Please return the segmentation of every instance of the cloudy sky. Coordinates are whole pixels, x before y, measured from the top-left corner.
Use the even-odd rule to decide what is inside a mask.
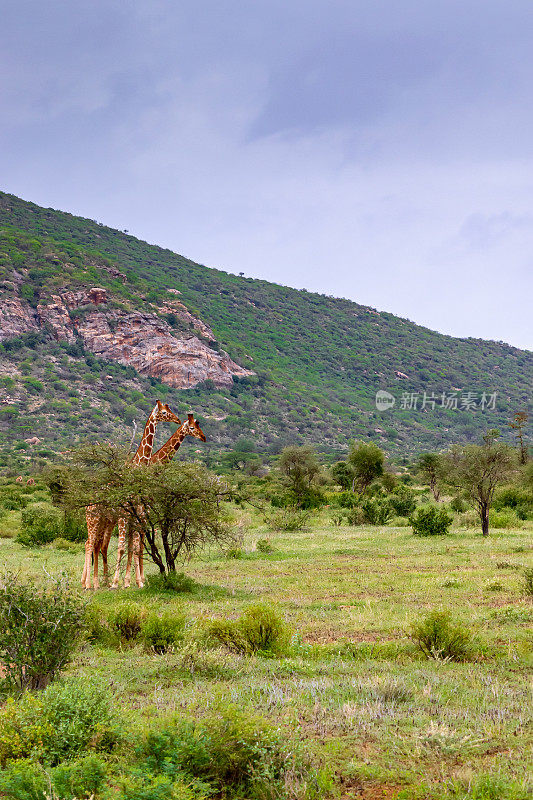
[[[533,23],[530,0],[279,0],[2,0],[0,35],[0,187],[37,203],[84,215],[175,250],[208,265],[339,296],[390,311],[446,333],[507,341],[522,347],[532,347],[533,201]]]

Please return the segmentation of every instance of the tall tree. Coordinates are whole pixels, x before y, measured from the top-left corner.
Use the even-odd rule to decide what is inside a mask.
[[[337,461],[331,468],[331,474],[332,478],[342,489],[346,490],[350,488],[353,482],[354,474],[352,467],[347,461]]]
[[[516,436],[518,441],[520,462],[523,466],[528,462],[528,449],[524,439],[524,429],[528,421],[528,414],[525,412],[518,412],[514,415],[510,425],[511,428],[516,431]]]
[[[442,456],[437,453],[429,453],[422,454],[419,458],[417,466],[418,470],[424,482],[428,484],[436,502],[439,501],[441,492],[439,483],[442,478],[443,472]]]
[[[349,450],[348,461],[352,468],[354,474],[352,486],[354,492],[357,488],[362,495],[373,481],[384,473],[384,453],[378,446],[372,443],[358,442],[352,442]]]
[[[298,504],[301,504],[306,494],[311,490],[312,486],[320,472],[320,467],[313,449],[310,445],[300,446],[292,446],[284,448],[279,459],[279,468],[282,475],[284,484],[293,492]]]
[[[485,436],[483,445],[471,445],[453,448],[445,457],[446,480],[449,484],[464,491],[466,495],[479,514],[483,536],[489,536],[489,514],[493,499],[495,490],[499,484],[509,479],[517,469],[517,459],[515,450],[506,444],[497,441],[497,431],[491,431]]]

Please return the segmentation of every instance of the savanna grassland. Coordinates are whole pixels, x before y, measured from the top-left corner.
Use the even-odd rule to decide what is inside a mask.
[[[93,619],[106,620],[126,600],[147,610],[185,617],[184,639],[173,651],[158,655],[135,643],[110,644],[95,636],[81,645],[65,677],[92,677],[107,685],[119,713],[138,731],[175,711],[199,719],[223,701],[266,718],[290,740],[299,741],[322,776],[317,796],[336,798],[463,798],[525,800],[531,790],[531,641],[532,601],[524,592],[523,569],[531,566],[531,522],[518,529],[494,529],[486,540],[474,529],[453,528],[447,536],[414,537],[410,527],[362,526],[332,526],[327,508],[315,514],[307,530],[290,533],[273,533],[254,511],[231,508],[242,542],[236,558],[215,549],[194,558],[183,568],[195,583],[182,593],[157,592],[150,588],[85,593]],[[286,651],[278,656],[243,655],[206,642],[203,632],[210,620],[233,620],[258,602],[276,610],[284,619],[291,637]],[[9,512],[0,523],[0,565],[39,581],[64,570],[78,587],[83,563],[83,543],[26,548],[14,540],[18,512]],[[473,634],[470,656],[462,662],[424,658],[407,632],[434,609],[447,610]],[[271,553],[257,550],[257,542],[269,538]]]

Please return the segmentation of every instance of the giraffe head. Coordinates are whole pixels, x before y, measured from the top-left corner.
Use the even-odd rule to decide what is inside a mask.
[[[167,404],[158,400],[152,412],[151,417],[155,423],[164,422],[173,422],[181,426],[181,421],[174,413]]]
[[[182,431],[187,435],[197,438],[204,442],[206,441],[206,437],[199,425],[193,414],[189,412],[187,422],[184,423],[182,427]]]

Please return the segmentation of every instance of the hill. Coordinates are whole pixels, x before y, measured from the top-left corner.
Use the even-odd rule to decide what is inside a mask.
[[[211,446],[201,451],[211,460],[219,449],[241,447],[273,454],[289,442],[309,441],[331,457],[342,454],[351,438],[372,439],[396,458],[406,458],[423,449],[441,448],[451,442],[475,440],[487,428],[498,427],[509,436],[508,423],[514,412],[527,409],[533,378],[533,354],[502,343],[445,336],[390,314],[346,300],[298,290],[213,269],[96,222],[33,204],[0,192],[0,463],[16,470],[48,458],[88,436],[128,440],[133,417],[141,424],[156,397],[163,397],[180,415],[192,407],[203,425]],[[395,397],[393,408],[377,410],[375,396],[380,389]]]

